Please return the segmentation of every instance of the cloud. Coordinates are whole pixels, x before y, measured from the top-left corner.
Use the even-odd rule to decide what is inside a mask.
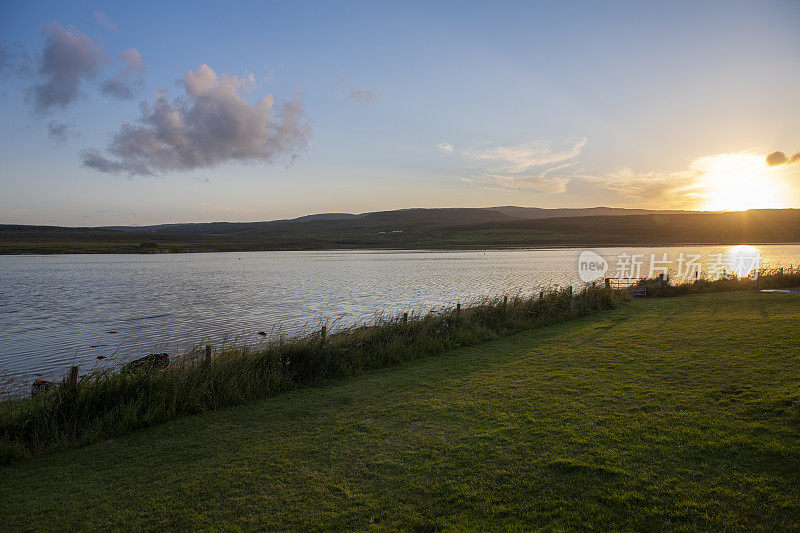
[[[132,100],[134,97],[134,84],[126,80],[122,80],[114,78],[104,81],[100,86],[100,92],[105,95],[122,100]]]
[[[563,162],[578,156],[588,141],[585,137],[575,139],[568,139],[556,146],[551,142],[540,141],[517,145],[465,150],[464,155],[473,160],[487,163],[499,171],[511,173],[522,173],[536,167]]]
[[[613,205],[642,208],[675,209],[735,210],[753,208],[778,208],[796,203],[797,189],[792,184],[800,182],[800,164],[800,152],[788,157],[783,154],[767,156],[750,151],[724,154],[714,154],[696,158],[684,169],[671,172],[636,172],[628,168],[596,172],[586,171],[578,158],[584,143],[583,138],[561,143],[532,143],[507,147],[467,150],[459,152],[475,164],[473,173],[461,174],[457,179],[468,185],[501,191],[532,190],[548,195],[559,195],[559,202],[585,202],[588,197]]]
[[[438,143],[436,147],[438,150],[444,153],[451,153],[454,151],[454,147],[449,143]]]
[[[780,151],[776,151],[771,153],[766,156],[766,164],[769,166],[775,166],[780,165],[786,163],[788,159],[786,155]]]
[[[792,189],[790,185],[800,174],[800,168],[793,166],[768,165],[765,156],[750,152],[706,155],[693,160],[686,169],[667,173],[636,173],[629,169],[623,169],[607,174],[573,176],[573,182],[597,186],[616,193],[623,202],[640,207],[718,210],[735,210],[753,208],[775,208],[791,205]]]
[[[50,121],[47,126],[48,130],[48,137],[53,141],[57,143],[63,143],[68,139],[72,132],[70,126],[64,123],[60,123],[55,121]]]
[[[200,168],[210,168],[229,161],[258,162],[271,162],[279,158],[295,159],[298,151],[304,148],[311,136],[311,129],[307,122],[305,110],[299,97],[280,104],[275,103],[272,95],[267,95],[252,105],[240,95],[240,90],[252,86],[254,76],[242,77],[223,75],[219,76],[205,64],[196,70],[187,72],[180,82],[186,94],[170,101],[165,91],[157,92],[152,105],[142,102],[139,123],[135,125],[126,123],[113,135],[107,150],[115,159],[104,156],[99,150],[92,148],[82,152],[83,165],[104,172],[134,175],[150,175],[166,171],[182,171]]]
[[[134,161],[125,161],[121,162],[111,160],[102,155],[100,151],[94,148],[89,148],[81,152],[82,165],[104,173],[126,173],[131,176],[136,175],[153,175],[151,169],[145,164]]]
[[[42,113],[55,108],[65,108],[77,99],[83,81],[94,79],[102,67],[110,62],[101,45],[94,42],[86,35],[73,28],[65,28],[57,21],[44,28],[46,43],[39,62],[38,74],[43,77],[44,81],[29,88],[29,95],[37,112]]]
[[[359,101],[368,104],[372,103],[378,99],[381,95],[383,91],[377,90],[372,90],[350,89],[349,94],[349,98],[352,100]]]
[[[557,142],[539,141],[509,146],[501,146],[465,149],[460,153],[478,167],[473,174],[462,181],[501,190],[528,189],[550,194],[557,194],[565,191],[571,176],[561,171],[576,164],[575,158],[579,156],[587,142],[587,138],[574,138]],[[443,145],[454,151],[451,145],[444,143],[438,147],[443,151],[449,151]]]
[[[102,26],[109,30],[116,31],[118,28],[117,24],[113,23],[107,16],[103,11],[94,11],[93,15],[96,21]]]
[[[650,207],[661,208],[695,208],[703,198],[703,193],[702,179],[705,173],[696,162],[687,170],[664,174],[656,173],[637,173],[629,168],[622,168],[599,175],[583,174],[571,176],[571,180],[578,186],[594,185],[618,195],[631,205],[642,206],[643,202]]]
[[[800,161],[800,152],[794,153],[791,157],[787,157],[786,154],[780,151],[776,151],[771,153],[766,156],[766,164],[769,166],[778,166],[784,164],[792,164]]]
[[[128,76],[139,74],[140,75],[146,73],[146,65],[139,51],[134,48],[130,48],[120,53],[120,59],[126,63],[127,67],[121,74]]]
[[[139,51],[133,47],[124,51],[120,55],[120,59],[126,64],[125,68],[112,78],[105,80],[100,86],[100,92],[105,95],[113,97],[118,99],[129,100],[133,99],[136,90],[143,86],[143,81],[140,76],[146,72],[146,65]]]

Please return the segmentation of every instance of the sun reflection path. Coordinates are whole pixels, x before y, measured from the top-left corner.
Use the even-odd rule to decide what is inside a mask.
[[[759,250],[753,246],[745,245],[739,245],[731,248],[728,253],[729,260],[732,265],[733,273],[740,277],[746,277],[760,268],[762,260],[762,256]]]

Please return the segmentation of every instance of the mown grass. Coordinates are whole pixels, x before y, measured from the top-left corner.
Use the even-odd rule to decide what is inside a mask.
[[[376,528],[430,531],[441,529],[794,530],[800,528],[800,352],[797,342],[800,295],[728,292],[675,298],[639,300],[614,310],[349,378],[336,379],[249,404],[176,420],[125,436],[0,468],[0,521],[5,529],[359,529]]]
[[[588,287],[575,295],[570,288],[549,292],[538,297],[498,299],[467,308],[405,318],[400,316],[379,321],[373,325],[355,327],[330,335],[318,334],[274,343],[263,349],[230,348],[207,360],[202,353],[191,353],[173,360],[167,369],[132,372],[98,372],[87,375],[75,384],[65,381],[55,388],[24,399],[9,399],[0,403],[0,463],[52,450],[118,436],[130,431],[182,416],[244,403],[331,378],[354,375],[365,371],[444,352],[449,349],[477,344],[526,329],[575,319],[597,311],[613,308],[627,299],[626,294],[598,287]]]

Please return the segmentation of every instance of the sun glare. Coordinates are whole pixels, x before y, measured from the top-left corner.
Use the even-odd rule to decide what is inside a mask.
[[[779,171],[767,166],[762,156],[747,154],[726,154],[703,158],[695,163],[694,169],[702,173],[705,202],[701,207],[705,210],[742,210],[764,208],[779,208],[788,207],[783,184]]]
[[[762,262],[762,256],[759,250],[753,246],[745,245],[739,245],[731,248],[728,252],[728,257],[732,266],[733,273],[741,277],[746,277],[760,267]]]

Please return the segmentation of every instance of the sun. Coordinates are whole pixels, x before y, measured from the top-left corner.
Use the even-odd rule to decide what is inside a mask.
[[[767,166],[763,157],[752,154],[723,154],[703,158],[695,162],[694,169],[702,174],[702,195],[706,200],[701,209],[712,211],[733,211],[764,208],[780,208],[789,207],[784,189],[785,186],[777,170]]]

